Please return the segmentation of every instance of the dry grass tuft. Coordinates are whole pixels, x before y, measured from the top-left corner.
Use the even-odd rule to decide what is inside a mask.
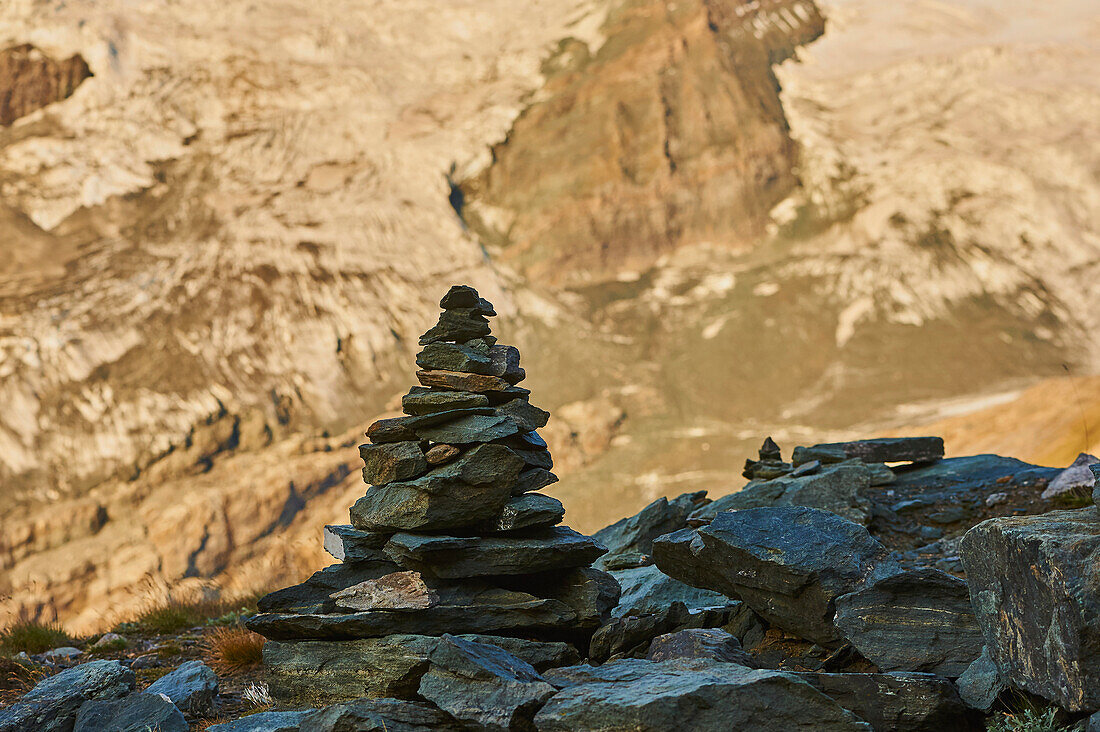
[[[262,651],[265,639],[261,636],[240,626],[214,628],[208,633],[204,643],[205,653],[211,666],[224,673],[240,673],[259,666],[262,661]]]
[[[262,594],[223,599],[204,599],[192,601],[182,601],[172,598],[149,607],[143,611],[132,621],[118,625],[115,630],[122,633],[135,631],[161,635],[171,634],[196,627],[216,625],[233,625],[239,623],[240,619],[255,611],[256,602]]]
[[[20,620],[0,632],[0,655],[10,656],[23,652],[32,655],[45,652],[54,648],[72,644],[73,640],[57,623],[45,623],[29,620]]]

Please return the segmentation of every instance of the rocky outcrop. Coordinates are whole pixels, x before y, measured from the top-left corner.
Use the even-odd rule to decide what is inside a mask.
[[[122,698],[134,689],[135,681],[134,672],[117,661],[102,660],[77,666],[52,676],[38,683],[16,703],[0,711],[0,732],[22,732],[31,729],[47,732],[67,732],[71,730],[85,702],[111,701]]]
[[[92,76],[89,66],[79,54],[60,61],[55,60],[33,45],[24,44],[0,50],[0,127],[11,125],[14,121],[50,104],[68,98],[83,81]]]

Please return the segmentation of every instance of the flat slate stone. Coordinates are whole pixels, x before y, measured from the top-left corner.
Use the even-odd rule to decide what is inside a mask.
[[[658,567],[652,565],[620,570],[614,570],[610,573],[615,577],[622,589],[619,603],[612,612],[613,617],[621,617],[629,613],[639,614],[656,613],[676,602],[681,602],[689,609],[726,606],[731,602],[730,598],[711,590],[696,588],[665,575]]]
[[[511,447],[512,452],[524,462],[525,469],[532,468],[540,468],[548,471],[552,469],[554,465],[552,456],[546,448],[527,449]]]
[[[352,526],[367,531],[402,531],[423,530],[438,531],[480,525],[498,518],[511,495],[523,463],[510,449],[500,445],[487,444],[476,446],[451,463],[434,469],[414,481],[398,482],[373,487],[351,507]]]
[[[547,672],[546,679],[556,685],[567,679],[569,685],[548,701],[534,719],[538,732],[572,732],[576,730],[630,730],[634,732],[710,732],[714,730],[752,730],[756,732],[785,732],[796,729],[812,729],[822,732],[868,730],[872,727],[808,684],[791,675],[769,670],[755,670],[736,664],[707,661],[678,661],[656,662],[626,658],[597,667],[577,667],[581,674],[564,669]]]
[[[349,611],[394,610],[423,610],[438,604],[440,598],[423,580],[419,572],[400,571],[392,573],[374,580],[365,581],[334,593],[330,596],[340,610]]]
[[[359,446],[360,456],[364,462],[363,477],[366,483],[376,485],[415,478],[427,471],[428,466],[423,452],[417,441],[405,441],[380,444],[363,444]]]
[[[969,530],[958,548],[968,579],[971,601],[991,657],[1009,684],[1049,700],[1074,713],[1100,710],[1100,573],[1100,522],[1093,507],[1072,511],[1056,511],[1036,516],[989,519]]]
[[[558,477],[547,469],[543,468],[527,468],[521,472],[517,481],[513,489],[513,495],[520,495],[527,492],[540,490],[545,487],[558,482]]]
[[[490,375],[492,371],[492,362],[489,348],[482,349],[466,344],[439,342],[429,343],[416,357],[416,362],[419,367],[426,370],[443,370],[467,373]]]
[[[132,694],[121,699],[89,701],[81,705],[72,732],[147,732],[152,729],[161,732],[187,732],[189,726],[183,715],[175,705],[155,692]]]
[[[448,423],[416,429],[418,437],[434,442],[465,445],[477,442],[487,442],[508,437],[517,433],[519,428],[515,421],[503,416],[469,415]]]
[[[483,394],[476,394],[460,391],[441,391],[433,390],[422,387],[416,387],[402,398],[402,409],[407,415],[418,416],[461,409],[480,408],[489,408],[489,399]]]
[[[985,728],[962,701],[951,682],[939,676],[921,673],[896,673],[886,674],[864,673],[829,673],[795,672],[795,676],[805,681],[871,725],[876,732],[943,732],[947,730],[979,730]]]
[[[405,441],[413,441],[424,438],[417,437],[419,430],[454,421],[466,416],[475,415],[494,416],[494,410],[489,407],[473,407],[461,409],[453,409],[419,415],[399,417],[375,421],[368,429],[365,435],[375,444],[384,444]]]
[[[593,540],[566,527],[554,527],[523,536],[507,537],[460,537],[399,533],[391,538],[383,550],[393,561],[403,567],[433,574],[438,577],[450,579],[470,577],[527,574],[589,565],[607,550]]]
[[[78,665],[40,681],[17,702],[0,710],[0,732],[70,732],[82,705],[91,700],[114,700],[129,694],[135,687],[135,673],[117,661],[101,660]]]
[[[807,447],[795,447],[793,461],[796,466],[816,459],[824,463],[838,462],[835,457],[842,454],[842,459],[857,458],[865,462],[881,463],[896,462],[929,462],[941,459],[944,455],[944,444],[941,437],[922,437],[883,438],[834,443],[825,443]]]
[[[440,314],[437,324],[420,336],[419,345],[425,345],[438,341],[463,342],[491,334],[491,327],[479,308],[474,308],[457,308],[445,310]]]
[[[422,386],[471,392],[475,393],[498,392],[504,391],[513,385],[499,377],[442,370],[420,370],[415,373]]]
[[[709,525],[696,530],[684,529],[662,537],[653,542],[653,555],[657,565],[664,573],[694,586],[711,589],[742,600],[759,615],[777,627],[823,645],[837,644],[843,638],[833,623],[835,598],[861,588],[866,583],[901,571],[888,550],[859,525],[830,512],[807,507],[781,506],[719,513]]]
[[[506,416],[515,421],[522,431],[532,431],[540,429],[546,425],[550,416],[549,412],[532,405],[526,399],[513,399],[495,407],[497,415]]]
[[[553,526],[563,521],[565,510],[563,504],[553,497],[536,493],[524,493],[509,499],[500,516],[488,529],[495,532],[510,532],[522,529],[539,529]]]
[[[595,533],[592,537],[608,548],[608,554],[596,564],[601,565],[611,557],[626,553],[653,554],[653,540],[661,536],[686,527],[689,515],[709,503],[705,491],[683,494],[671,500],[662,497],[649,504],[636,514],[618,521]]]
[[[336,559],[346,564],[357,564],[368,562],[389,561],[381,549],[389,538],[390,533],[378,533],[359,530],[349,525],[325,525],[323,533],[323,545],[325,550]]]
[[[425,454],[425,458],[429,465],[434,466],[442,465],[450,462],[461,454],[461,450],[456,446],[445,444],[437,444],[429,448]]]
[[[388,560],[355,564],[335,564],[318,571],[304,582],[269,593],[258,601],[258,609],[265,613],[275,612],[282,613],[314,613],[333,612],[336,608],[335,602],[329,597],[334,593],[365,581],[375,579],[399,570],[399,567]]]
[[[380,699],[360,699],[330,706],[304,717],[296,732],[465,732],[468,728],[432,705],[423,702],[384,698]]]
[[[467,285],[453,285],[440,301],[440,307],[444,309],[473,309],[490,316],[497,315],[493,306],[488,300],[480,297],[476,289]]]
[[[231,722],[214,725],[208,728],[206,732],[299,732],[301,721],[316,710],[311,709],[296,711],[273,711],[256,713]]]
[[[953,678],[960,676],[980,655],[983,643],[982,634],[972,610],[967,582],[936,569],[929,568],[906,572],[879,580],[853,593],[841,596],[836,601],[835,625],[860,653],[884,671],[916,671],[933,673]]]

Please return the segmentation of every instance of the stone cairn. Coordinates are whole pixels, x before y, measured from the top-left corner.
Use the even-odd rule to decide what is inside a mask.
[[[487,319],[495,309],[470,286],[455,286],[442,298],[439,322],[420,338],[418,381],[401,400],[405,416],[374,422],[366,433],[371,443],[360,446],[364,480],[372,487],[350,508],[351,525],[325,526],[324,548],[342,563],[323,569],[303,583],[265,596],[247,626],[268,638],[264,656],[272,691],[278,701],[294,705],[369,696],[409,697],[418,686],[410,677],[423,670],[444,634],[464,634],[467,639],[497,645],[537,667],[573,662],[619,598],[619,587],[612,576],[589,566],[607,550],[592,539],[560,525],[565,511],[560,501],[536,491],[556,482],[551,454],[538,432],[551,415],[529,403],[529,391],[517,385],[525,376],[516,347],[496,343]]]

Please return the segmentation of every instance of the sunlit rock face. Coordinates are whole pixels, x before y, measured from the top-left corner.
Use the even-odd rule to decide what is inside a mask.
[[[74,55],[62,61],[54,60],[29,43],[0,50],[0,126],[9,126],[16,120],[52,103],[68,98],[84,80],[92,75],[88,65],[80,55]]]

